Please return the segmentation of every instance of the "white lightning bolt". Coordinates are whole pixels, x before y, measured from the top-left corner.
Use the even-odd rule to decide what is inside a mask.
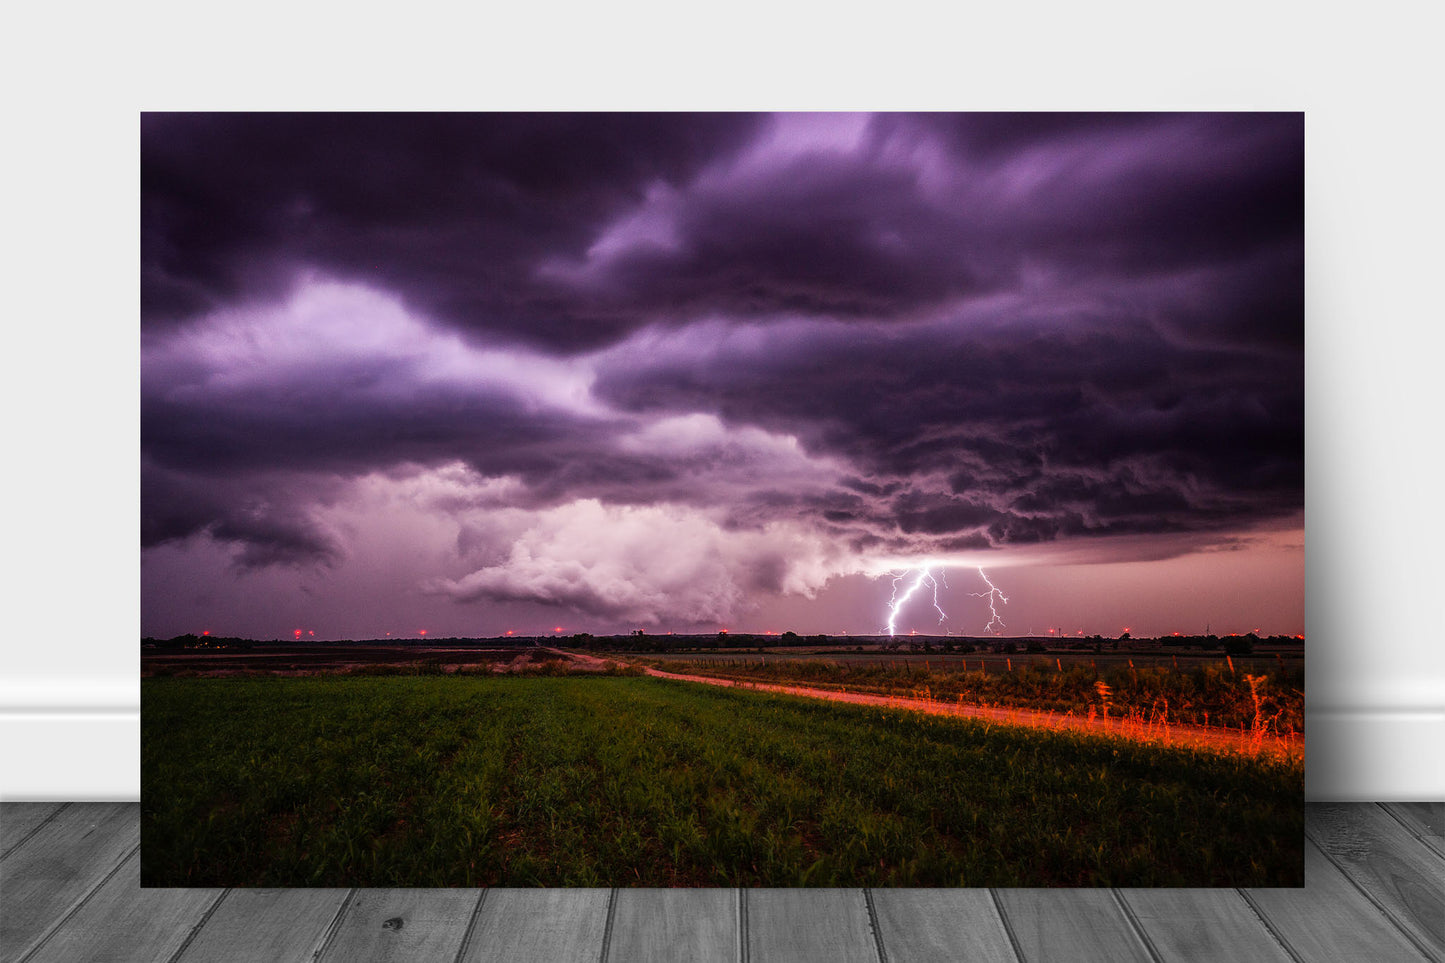
[[[1006,605],[1009,599],[991,582],[981,566],[977,570],[990,590],[985,593],[969,593],[976,597],[987,598],[990,608],[991,618],[985,627],[985,631],[991,631],[998,635],[998,630],[1006,627],[995,606],[995,597]]]
[[[893,594],[890,600],[886,629],[889,636],[894,636],[896,631],[896,620],[903,604],[922,586],[928,584],[933,590],[933,605],[940,615],[939,623],[942,623],[947,617],[938,600],[939,581],[933,577],[927,565],[918,570],[917,576],[900,598],[898,594],[898,585],[912,570],[894,573],[890,573],[893,577]],[[946,579],[943,583],[946,588]]]

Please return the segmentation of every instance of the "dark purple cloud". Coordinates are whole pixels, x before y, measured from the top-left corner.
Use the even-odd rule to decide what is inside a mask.
[[[639,201],[650,184],[687,180],[703,165],[738,148],[762,119],[742,114],[681,115],[655,114],[345,114],[144,115],[142,122],[142,314],[144,324],[179,321],[223,305],[284,294],[300,265],[383,286],[433,315],[464,327],[502,332],[564,351],[594,345],[626,329],[628,319],[568,297],[530,278],[540,260],[583,253],[600,225]]]
[[[211,540],[244,569],[346,567],[381,522],[355,506],[375,503],[446,540],[450,556],[410,580],[432,597],[570,608],[608,619],[647,620],[687,609],[721,620],[755,593],[805,592],[883,559],[1113,539],[1141,558],[1226,543],[1252,528],[1295,524],[1303,506],[1303,125],[1299,114],[751,115],[343,115],[146,115],[142,123],[142,546]],[[644,556],[649,532],[710,553],[720,566],[659,568]]]

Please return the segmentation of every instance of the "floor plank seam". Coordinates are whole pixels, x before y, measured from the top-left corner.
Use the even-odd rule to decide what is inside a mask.
[[[1423,842],[1421,835],[1415,828],[1408,823],[1389,806],[1381,802],[1376,802],[1370,804],[1382,810],[1391,820],[1397,824],[1413,837]]]
[[[1386,813],[1392,821],[1399,825],[1408,833],[1421,844],[1424,849],[1434,857],[1445,862],[1445,852],[1438,848],[1432,839],[1422,834],[1415,828],[1406,822],[1404,818],[1388,805],[1381,803],[1373,803]]]
[[[357,894],[357,890],[353,888],[348,890],[329,925],[313,956],[313,961],[321,961],[325,956],[340,930],[342,924]]]
[[[1253,899],[1249,892],[1244,889],[1235,889],[1238,894],[1269,934],[1294,963],[1308,963],[1294,948],[1279,930],[1272,923],[1262,909]]]
[[[140,847],[138,843],[129,850],[103,878],[77,901],[33,944],[23,954],[15,963],[23,963],[30,959],[86,905],[98,891],[120,872],[130,859],[138,855]]]
[[[1025,963],[1025,956],[1013,926],[1007,914],[996,889],[990,888],[988,891],[995,910],[1002,925],[1016,960],[1020,963]]]
[[[1131,930],[1144,947],[1146,952],[1154,963],[1164,963],[1162,956],[1146,932],[1134,912],[1118,889],[1109,890]]]
[[[26,833],[15,843],[0,855],[0,860],[7,858],[27,842],[70,806],[70,802],[63,802],[44,819]]]
[[[1434,856],[1445,862],[1445,839],[1439,842],[1435,838],[1427,837],[1421,837],[1420,841],[1425,848]]]
[[[739,963],[750,963],[750,951],[748,943],[748,891],[740,886],[737,890],[738,898],[738,914],[737,918],[738,934],[738,957]]]
[[[870,930],[872,934],[879,963],[889,963],[887,952],[883,942],[882,932],[874,902],[871,888],[864,888],[863,892]]]
[[[1435,952],[1424,944],[1385,906],[1362,886],[1352,873],[1343,865],[1322,845],[1314,834],[1307,830],[1307,837],[1334,867],[1342,873],[1352,887],[1372,905],[1383,918],[1428,960],[1441,963],[1440,958]]]
[[[480,893],[478,900],[474,906],[455,958],[454,963],[463,963],[469,950],[481,911],[488,894],[488,890],[484,888]]]
[[[177,963],[199,934],[202,929],[230,893],[231,889],[224,889],[203,913],[177,949],[169,958],[167,963]]]
[[[599,959],[599,963],[607,963],[613,931],[618,895],[618,888],[609,889],[607,912]]]

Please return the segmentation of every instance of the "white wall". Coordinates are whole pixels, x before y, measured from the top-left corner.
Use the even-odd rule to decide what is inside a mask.
[[[0,654],[0,798],[138,798],[138,110],[145,109],[804,107],[1303,109],[1307,112],[1307,364],[1308,796],[1315,799],[1445,799],[1445,661],[1439,641],[1441,412],[1439,276],[1442,136],[1436,108],[1438,8],[1393,2],[1358,8],[1219,2],[1204,15],[1151,3],[1039,4],[938,15],[933,5],[909,0],[877,19],[826,18],[756,1],[719,18],[702,6],[669,37],[644,8],[629,20],[615,5],[573,11],[574,32],[554,34],[551,7],[486,12],[486,21],[458,22],[452,8],[399,21],[364,22],[354,9],[290,8],[263,0],[241,17],[131,7],[93,10],[82,26],[61,6],[23,5],[6,32],[22,41],[0,67],[7,92],[5,172],[6,361],[0,384],[6,416],[5,639]]]

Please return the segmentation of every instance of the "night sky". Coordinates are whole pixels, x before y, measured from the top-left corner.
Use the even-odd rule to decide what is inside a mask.
[[[1302,114],[652,114],[145,114],[141,121],[141,633],[161,637],[196,631],[256,637],[358,638],[631,631],[772,631],[875,633],[884,627],[893,571],[928,563],[948,579],[939,594],[947,622],[923,599],[903,610],[898,628],[980,635],[989,617],[979,565],[1007,596],[1004,633],[1304,632],[1304,135]]]

